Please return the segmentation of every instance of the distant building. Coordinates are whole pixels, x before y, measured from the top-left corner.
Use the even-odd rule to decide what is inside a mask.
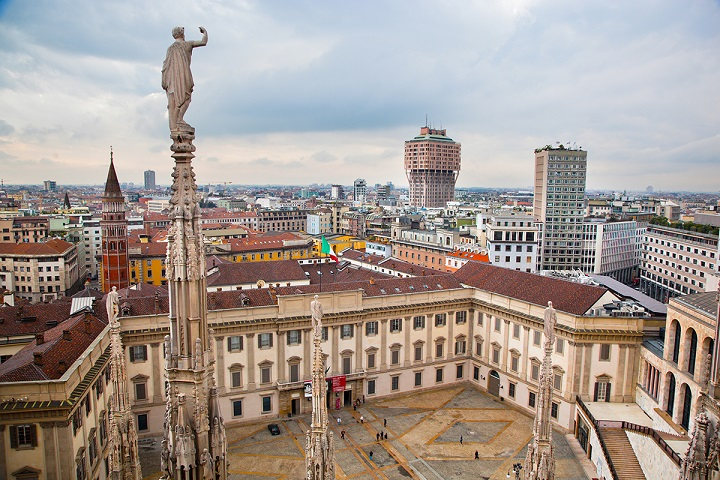
[[[487,244],[490,263],[497,266],[528,272],[536,272],[538,244],[538,228],[531,215],[510,212],[489,216],[486,226]]]
[[[343,199],[344,197],[344,193],[343,186],[338,184],[335,184],[331,186],[331,198],[334,199]]]
[[[580,268],[582,256],[583,225],[585,209],[584,199],[586,180],[587,152],[579,149],[570,149],[563,146],[553,147],[549,145],[535,150],[534,219],[542,224],[539,263],[539,270],[563,270]]]
[[[155,177],[155,171],[151,170],[146,170],[144,173],[144,189],[147,190],[153,190],[156,188]]]
[[[410,205],[419,208],[429,208],[444,207],[447,202],[454,199],[455,184],[459,174],[461,159],[461,144],[446,136],[446,129],[438,130],[425,126],[420,128],[420,134],[411,140],[405,142],[405,148],[404,165],[409,184]]]
[[[364,202],[366,198],[367,192],[367,184],[365,180],[359,178],[354,181],[353,188],[353,197],[354,201],[359,202]]]
[[[111,160],[102,201],[102,218],[100,222],[102,233],[102,292],[109,292],[113,286],[121,289],[129,286],[128,235],[127,231],[128,227],[125,210],[125,203],[116,174],[111,153]]]
[[[48,192],[55,191],[56,191],[57,187],[56,181],[49,180],[45,180],[43,183],[44,190]]]

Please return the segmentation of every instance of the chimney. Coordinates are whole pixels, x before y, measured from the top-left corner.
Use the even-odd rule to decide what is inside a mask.
[[[71,334],[70,330],[66,330],[68,329],[62,331],[62,337],[64,340],[71,341]]]
[[[42,345],[44,342],[44,333],[42,332],[35,334],[36,345]]]
[[[42,366],[43,365],[42,358],[42,353],[38,352],[34,352],[33,355],[33,363],[38,366]]]

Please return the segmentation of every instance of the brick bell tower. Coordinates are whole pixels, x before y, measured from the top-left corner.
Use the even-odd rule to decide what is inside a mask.
[[[125,200],[120,188],[113,162],[113,153],[111,148],[110,155],[110,165],[102,199],[102,217],[101,221],[102,239],[102,273],[101,286],[103,292],[109,292],[114,285],[119,290],[129,286],[129,264],[127,243],[128,237],[128,225],[125,212]]]

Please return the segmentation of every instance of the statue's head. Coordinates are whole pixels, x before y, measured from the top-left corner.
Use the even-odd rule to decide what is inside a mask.
[[[178,27],[173,28],[172,33],[173,38],[177,39],[180,38],[184,38],[184,27],[182,27],[178,26]]]

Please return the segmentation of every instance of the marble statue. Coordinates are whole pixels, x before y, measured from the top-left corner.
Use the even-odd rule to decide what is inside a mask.
[[[169,124],[171,132],[177,131],[194,132],[193,128],[184,121],[183,117],[189,106],[194,84],[190,67],[192,51],[195,47],[206,46],[208,38],[207,31],[203,26],[198,28],[203,35],[200,41],[185,41],[184,27],[175,27],[172,31],[172,35],[175,41],[168,49],[162,70],[162,87],[166,92],[168,99]]]

